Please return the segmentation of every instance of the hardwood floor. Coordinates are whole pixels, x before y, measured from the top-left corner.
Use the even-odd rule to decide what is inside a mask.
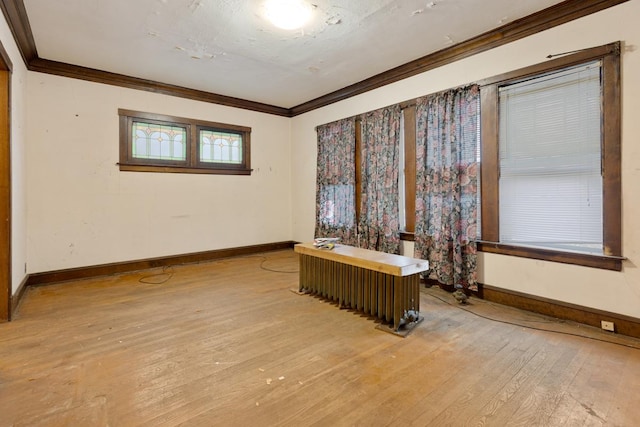
[[[458,306],[449,294],[437,288],[421,289],[421,312],[426,319],[405,339],[375,329],[375,321],[314,297],[297,295],[297,257],[291,249],[257,255],[32,288],[28,291],[13,322],[0,324],[0,426],[280,426],[407,426],[479,425],[494,426],[632,426],[640,419],[640,341],[482,301],[472,298],[469,306]]]

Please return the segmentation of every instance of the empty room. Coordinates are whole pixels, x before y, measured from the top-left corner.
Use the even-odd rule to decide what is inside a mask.
[[[0,0],[0,217],[0,426],[165,426],[184,425],[333,426],[460,425],[523,426],[631,426],[640,416],[640,196],[640,0],[317,0]]]

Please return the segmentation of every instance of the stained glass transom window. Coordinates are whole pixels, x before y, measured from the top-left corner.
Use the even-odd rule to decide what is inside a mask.
[[[132,149],[132,156],[136,158],[183,161],[186,159],[186,129],[183,127],[143,122],[133,122],[132,127],[133,140]]]
[[[121,171],[170,173],[220,174],[231,175],[251,175],[250,155],[251,127],[167,115],[119,109],[120,145],[119,167]]]
[[[212,130],[200,130],[200,162],[206,162],[217,163],[238,164],[242,163],[242,134],[230,133]]]

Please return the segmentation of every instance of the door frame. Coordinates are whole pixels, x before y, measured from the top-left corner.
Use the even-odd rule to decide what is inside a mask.
[[[11,251],[12,229],[11,213],[12,209],[11,197],[11,81],[12,63],[4,47],[0,41],[0,322],[10,321],[12,312],[12,255]]]

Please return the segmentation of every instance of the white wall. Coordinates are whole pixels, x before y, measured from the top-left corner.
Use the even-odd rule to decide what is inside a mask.
[[[12,273],[11,278],[12,294],[16,291],[25,277],[25,265],[27,261],[26,181],[25,136],[26,88],[27,70],[8,26],[3,15],[0,19],[0,39],[4,48],[9,56],[13,66],[11,77],[11,127],[10,131],[11,145],[11,161],[12,165],[11,176],[12,191],[11,204],[11,220],[12,224],[11,231]]]
[[[294,202],[293,223],[293,240],[307,241],[313,238],[315,207],[316,139],[315,126],[427,94],[469,83],[545,61],[547,55],[597,46],[620,40],[624,43],[622,66],[623,105],[622,110],[623,254],[628,258],[621,273],[494,254],[479,254],[479,281],[493,286],[640,318],[640,220],[640,119],[640,27],[635,20],[640,14],[640,0],[632,0],[623,4],[509,44],[375,90],[297,117],[292,119],[292,134],[293,172],[292,193]]]
[[[290,119],[271,115],[156,94],[38,73],[29,72],[28,77],[28,128],[27,132],[28,192],[28,269],[30,273],[265,243],[291,240],[291,196]],[[251,176],[238,176],[120,172],[116,164],[119,158],[118,108],[207,120],[251,127],[251,165],[254,170]]]

